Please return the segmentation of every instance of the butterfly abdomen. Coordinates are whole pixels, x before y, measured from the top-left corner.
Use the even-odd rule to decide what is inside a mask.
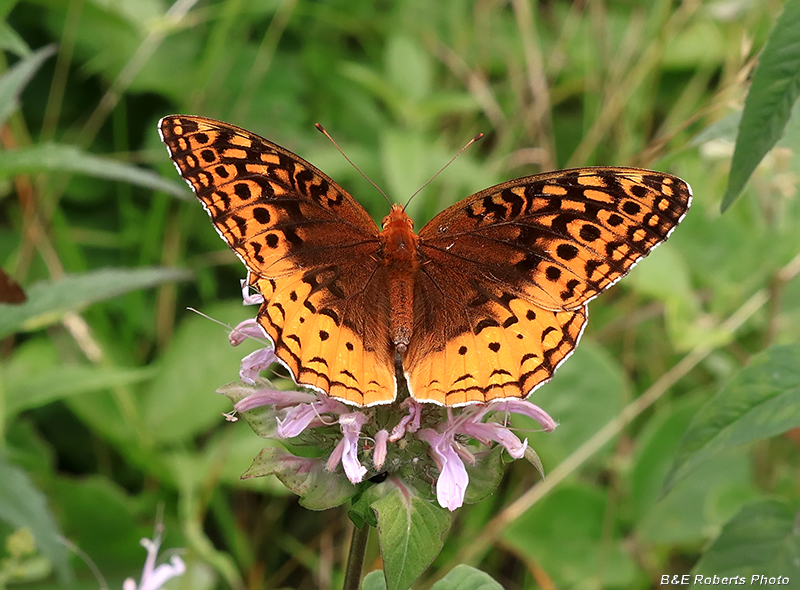
[[[384,218],[380,238],[383,265],[387,268],[387,282],[390,304],[390,319],[389,336],[397,351],[404,354],[412,336],[415,281],[420,261],[417,236],[413,230],[413,222],[405,212],[401,205],[394,204],[389,215]]]

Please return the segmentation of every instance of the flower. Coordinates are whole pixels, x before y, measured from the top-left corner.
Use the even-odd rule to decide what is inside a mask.
[[[273,348],[266,347],[248,355],[242,361],[240,371],[241,385],[230,386],[235,412],[245,413],[263,406],[271,408],[265,413],[255,414],[247,421],[263,436],[291,440],[293,445],[315,445],[327,458],[309,460],[320,462],[319,473],[335,475],[340,464],[348,481],[355,485],[386,470],[404,477],[411,477],[428,482],[435,475],[436,497],[439,505],[452,511],[463,505],[469,481],[465,463],[475,464],[486,454],[476,453],[475,443],[489,447],[500,444],[514,460],[525,457],[529,440],[520,440],[504,419],[499,421],[488,416],[515,413],[534,418],[547,433],[555,429],[556,423],[543,409],[523,399],[507,399],[453,409],[419,402],[409,397],[391,406],[355,408],[317,391],[285,391],[276,389],[258,374],[277,360]],[[263,338],[263,328],[254,320],[248,320],[238,325],[230,335],[231,344],[237,345],[248,337]]]
[[[358,459],[358,441],[361,429],[367,419],[365,415],[360,412],[353,412],[339,416],[339,422],[342,431],[343,437],[332,454],[327,466],[329,471],[333,471],[338,463],[338,459],[331,464],[335,456],[340,456],[345,473],[349,480],[354,484],[361,482],[368,470],[362,466]]]
[[[131,578],[126,579],[123,583],[123,590],[157,590],[163,586],[167,581],[175,577],[181,576],[186,570],[186,566],[180,557],[176,555],[171,556],[169,564],[162,564],[156,567],[155,564],[158,552],[161,542],[161,537],[158,533],[153,540],[145,538],[141,539],[141,543],[147,551],[147,556],[140,583],[137,587],[135,580]]]
[[[471,456],[456,439],[457,435],[466,435],[484,444],[495,441],[503,445],[510,455],[515,459],[523,458],[527,445],[527,440],[521,441],[507,426],[494,422],[482,422],[483,418],[490,412],[502,411],[522,414],[535,418],[547,432],[555,430],[556,424],[549,415],[537,406],[524,400],[515,399],[483,404],[477,404],[466,408],[457,415],[448,407],[447,420],[439,430],[425,429],[418,432],[416,436],[429,443],[432,456],[440,471],[436,486],[438,503],[452,511],[462,506],[469,477],[460,455]]]
[[[463,462],[456,452],[455,447],[455,442],[452,438],[453,431],[439,433],[431,429],[424,429],[416,433],[418,437],[428,442],[431,448],[431,453],[436,463],[440,473],[436,484],[437,500],[442,507],[453,511],[462,506],[469,480],[467,472]]]
[[[387,452],[387,443],[389,436],[389,432],[385,429],[380,429],[375,436],[375,447],[373,453],[373,464],[378,471],[382,468],[386,458]]]

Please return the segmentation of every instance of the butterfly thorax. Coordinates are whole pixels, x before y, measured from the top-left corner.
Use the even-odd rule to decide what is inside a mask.
[[[398,352],[404,353],[411,338],[413,323],[413,300],[416,275],[419,264],[418,238],[413,229],[413,223],[400,204],[394,204],[389,215],[384,218],[380,235],[382,261],[387,271],[387,282],[390,305],[390,338]]]

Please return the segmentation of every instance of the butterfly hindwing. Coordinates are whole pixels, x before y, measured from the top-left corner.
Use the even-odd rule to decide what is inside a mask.
[[[257,318],[275,344],[276,353],[300,384],[309,385],[356,405],[390,402],[394,397],[394,359],[388,339],[388,300],[378,267],[378,229],[368,214],[351,196],[327,176],[297,155],[241,128],[206,118],[180,115],[162,118],[158,129],[179,172],[203,204],[218,232],[251,271],[253,284],[266,298]]]

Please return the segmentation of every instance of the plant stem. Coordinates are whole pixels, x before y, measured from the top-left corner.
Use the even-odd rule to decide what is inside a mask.
[[[354,526],[345,573],[343,590],[358,590],[360,585],[368,538],[369,538],[370,526],[365,524],[361,529]]]

